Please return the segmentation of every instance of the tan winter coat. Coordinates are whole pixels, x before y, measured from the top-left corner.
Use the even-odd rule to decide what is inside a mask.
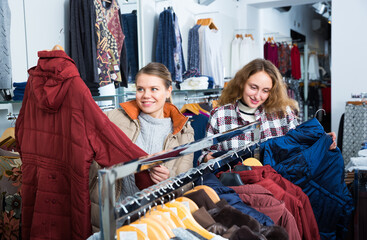
[[[172,119],[173,127],[173,132],[167,136],[164,142],[163,150],[166,150],[194,141],[194,131],[189,122],[187,117],[186,117],[179,111],[177,107],[170,103],[166,103],[164,107],[164,117],[166,118],[170,117]],[[140,132],[140,126],[138,118],[140,110],[135,100],[120,103],[121,109],[116,109],[109,111],[106,113],[109,119],[114,123],[135,143],[136,140]],[[92,218],[93,232],[99,231],[99,216],[98,193],[97,174],[98,166],[94,161],[93,163],[90,172],[91,179],[90,180],[91,185],[90,189],[92,209]],[[170,177],[173,177],[188,170],[193,167],[193,154],[191,154],[162,164],[170,170]]]

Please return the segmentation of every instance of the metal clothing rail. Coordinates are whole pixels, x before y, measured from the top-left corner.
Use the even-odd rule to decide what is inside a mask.
[[[258,131],[259,122],[257,121],[244,126],[233,129],[223,133],[219,133],[203,139],[194,142],[179,146],[168,152],[144,159],[140,160],[133,160],[129,162],[119,164],[109,168],[98,170],[98,177],[99,199],[101,222],[100,222],[103,239],[115,239],[116,228],[117,226],[116,220],[131,210],[136,210],[136,206],[131,209],[131,204],[122,203],[116,206],[115,199],[115,181],[123,177],[149,169],[159,164],[170,161],[182,156],[187,155],[219,143],[250,131],[254,131],[255,136],[259,136]],[[169,189],[177,189],[190,179],[192,182],[192,176],[206,169],[213,168],[213,162],[209,161],[208,163],[191,170],[176,177],[176,181],[168,180],[161,183],[166,184],[167,188],[160,188],[163,192]],[[144,201],[150,201],[148,194],[143,192],[137,193],[138,198],[133,198],[134,202],[136,202],[138,206],[144,204]],[[154,186],[146,190],[154,196],[156,191],[151,191]],[[232,156],[228,153],[218,159],[221,159]],[[131,198],[124,199],[131,202],[132,198]],[[139,198],[141,200],[134,201]]]
[[[192,100],[200,99],[204,99],[217,98],[221,96],[221,94],[212,94],[208,95],[204,95],[200,96],[190,97],[185,96],[185,101]]]

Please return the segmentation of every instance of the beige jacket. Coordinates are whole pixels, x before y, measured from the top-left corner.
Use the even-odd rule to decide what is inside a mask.
[[[194,141],[194,131],[189,122],[187,117],[184,116],[177,108],[177,107],[170,103],[166,103],[164,109],[164,117],[166,118],[170,117],[172,119],[173,127],[173,132],[167,136],[164,142],[164,146],[163,150],[166,150]],[[114,123],[135,143],[136,140],[140,132],[140,126],[138,118],[140,110],[135,100],[120,103],[121,109],[116,109],[109,111],[106,113],[109,119]],[[92,209],[92,220],[93,232],[99,231],[99,216],[98,193],[97,175],[98,165],[93,161],[90,172],[90,189]],[[188,170],[193,167],[193,154],[192,154],[161,164],[168,168],[170,172],[170,177],[173,177]],[[115,192],[120,192],[117,188]]]

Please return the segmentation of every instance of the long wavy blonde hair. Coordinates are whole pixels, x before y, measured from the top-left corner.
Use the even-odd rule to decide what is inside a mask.
[[[221,95],[219,99],[219,105],[222,106],[230,103],[232,104],[243,97],[244,88],[246,83],[251,76],[258,72],[262,71],[268,74],[272,81],[272,87],[268,99],[264,102],[263,107],[267,113],[280,112],[285,113],[287,105],[293,109],[293,110],[298,111],[298,103],[294,100],[288,97],[286,85],[282,79],[282,77],[279,71],[270,61],[258,58],[250,62],[237,72],[234,78],[228,82],[227,86],[223,90]]]

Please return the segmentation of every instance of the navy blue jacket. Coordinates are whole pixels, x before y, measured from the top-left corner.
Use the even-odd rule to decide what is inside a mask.
[[[313,209],[320,233],[321,239],[342,239],[347,230],[348,225],[353,209],[353,201],[350,193],[344,181],[344,161],[339,149],[329,150],[332,140],[330,136],[325,133],[323,128],[316,118],[314,118],[300,125],[295,129],[289,131],[285,136],[271,139],[261,144],[260,148],[262,159],[264,165],[269,164],[280,174],[284,177],[300,187],[308,196]]]
[[[214,189],[215,191],[218,195],[220,199],[225,199],[230,205],[244,213],[254,218],[261,224],[266,226],[270,226],[274,224],[272,220],[269,217],[262,213],[245,204],[234,190],[228,187],[223,185],[220,181],[214,174],[210,173],[209,174],[205,174],[202,179],[202,183],[200,179],[200,184],[206,185]]]

